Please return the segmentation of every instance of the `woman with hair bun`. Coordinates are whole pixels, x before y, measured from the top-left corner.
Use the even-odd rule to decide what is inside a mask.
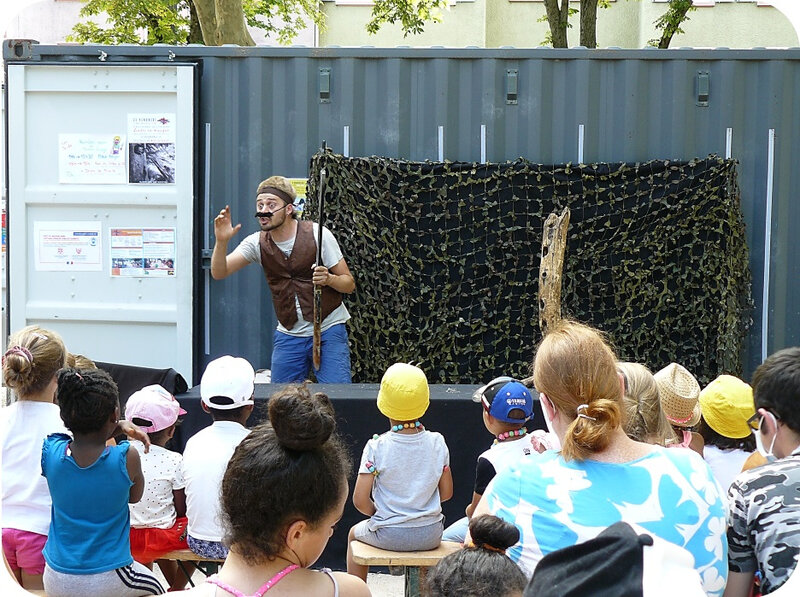
[[[348,476],[351,470],[349,454],[335,431],[335,418],[332,404],[326,395],[319,393],[311,395],[305,386],[288,386],[269,399],[269,422],[255,427],[235,450],[223,478],[221,506],[226,534],[224,541],[231,549],[220,571],[193,589],[175,594],[209,597],[235,596],[281,596],[358,597],[371,595],[364,581],[344,573],[309,569],[320,556],[342,515],[348,494]]]
[[[67,431],[59,415],[59,409],[54,403],[57,383],[56,374],[65,364],[66,352],[62,339],[54,332],[35,326],[28,326],[11,335],[2,363],[4,385],[12,391],[16,400],[7,407],[0,409],[0,442],[2,446],[3,483],[2,504],[2,544],[5,557],[18,582],[26,589],[43,589],[42,578],[45,562],[41,553],[46,541],[51,515],[51,500],[46,481],[41,475],[40,466],[42,443],[50,433]]]
[[[469,531],[472,540],[463,549],[444,558],[427,574],[428,596],[433,597],[483,597],[490,595],[497,597],[521,597],[528,580],[516,564],[509,559],[505,551],[519,540],[520,534],[516,527],[495,516],[485,515],[470,520]]]
[[[533,364],[534,384],[540,395],[542,410],[562,444],[561,452],[547,451],[504,469],[489,485],[474,515],[491,513],[518,526],[522,540],[509,550],[509,556],[530,577],[542,557],[553,551],[591,539],[618,520],[639,525],[647,531],[690,551],[707,595],[721,596],[727,579],[727,545],[725,537],[725,505],[707,464],[696,454],[688,450],[669,450],[629,439],[623,428],[623,379],[618,373],[615,355],[599,331],[575,322],[563,321],[546,335],[537,349]]]

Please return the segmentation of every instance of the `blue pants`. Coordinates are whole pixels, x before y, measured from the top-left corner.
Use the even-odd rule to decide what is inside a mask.
[[[276,330],[274,334],[271,370],[271,383],[299,383],[309,379],[309,371],[313,368],[312,361],[313,337],[295,337]],[[347,334],[345,324],[341,323],[330,327],[321,333],[321,367],[315,373],[318,383],[351,383],[350,357]]]
[[[469,525],[469,519],[465,516],[449,526],[444,530],[442,540],[445,541],[452,541],[462,543],[464,543]]]

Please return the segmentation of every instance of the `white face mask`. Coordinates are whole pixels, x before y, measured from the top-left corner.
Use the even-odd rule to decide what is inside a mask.
[[[551,436],[551,443],[553,443],[553,449],[560,450],[562,446],[559,438],[554,429],[552,422],[549,418],[547,412],[544,402],[546,401],[549,406],[555,410],[555,409],[549,399],[544,395],[540,395],[540,400],[542,408],[542,413],[548,430]]]
[[[768,411],[767,411],[766,415],[771,417],[775,425],[776,431],[768,450],[765,450],[763,443],[761,430],[761,425],[763,425],[763,417],[758,431],[754,431],[757,450],[768,462],[773,462],[777,460],[777,458],[773,453],[774,444],[777,437],[777,421],[774,415]]]

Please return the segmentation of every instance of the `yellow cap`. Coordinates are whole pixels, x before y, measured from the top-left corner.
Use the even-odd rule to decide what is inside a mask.
[[[412,421],[421,417],[426,411],[429,405],[429,389],[425,373],[418,367],[404,363],[396,363],[389,367],[383,376],[377,399],[377,405],[380,412],[389,418],[398,421]]]
[[[750,385],[734,376],[726,375],[721,375],[706,386],[700,393],[699,400],[704,420],[715,431],[725,437],[737,439],[744,438],[750,435],[751,431],[747,421],[755,412],[752,389]]]

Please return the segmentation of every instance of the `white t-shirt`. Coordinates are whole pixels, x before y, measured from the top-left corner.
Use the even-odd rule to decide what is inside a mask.
[[[58,406],[50,403],[20,400],[0,409],[0,441],[2,445],[2,527],[15,529],[47,535],[51,516],[51,498],[46,480],[41,473],[42,444],[45,438],[52,433],[69,433],[61,420]]]
[[[724,491],[723,495],[727,497],[727,492],[737,475],[742,472],[742,468],[745,462],[752,453],[737,449],[732,449],[724,450],[712,445],[706,445],[703,450],[703,457],[711,469],[714,476]]]
[[[150,450],[146,455],[144,451],[144,445],[139,441],[129,442],[140,454],[142,471],[145,479],[145,486],[143,495],[140,501],[134,504],[129,504],[131,528],[150,528],[169,529],[175,524],[176,514],[174,503],[173,491],[183,489],[185,485],[181,464],[182,458],[181,454],[156,445],[151,445]]]
[[[331,232],[323,225],[322,244],[322,255],[324,266],[330,269],[342,260],[343,255],[337,241]],[[233,250],[240,253],[249,262],[261,265],[260,237],[261,231],[249,235]],[[313,322],[309,322],[303,318],[299,300],[295,296],[296,310],[298,320],[291,329],[287,329],[279,321],[277,327],[278,331],[294,336],[305,337],[313,335]],[[350,316],[343,302],[322,321],[321,331],[349,320]],[[295,242],[294,237],[286,241],[276,242],[276,246],[288,257],[291,253]],[[318,234],[318,223],[312,223],[312,229],[315,245]]]
[[[235,449],[241,441],[251,432],[239,423],[228,421],[217,421],[197,433],[188,440],[183,454],[182,471],[185,484],[186,502],[188,522],[188,534],[197,539],[208,541],[221,541],[223,534],[220,510],[220,499],[221,483],[228,463]]]

